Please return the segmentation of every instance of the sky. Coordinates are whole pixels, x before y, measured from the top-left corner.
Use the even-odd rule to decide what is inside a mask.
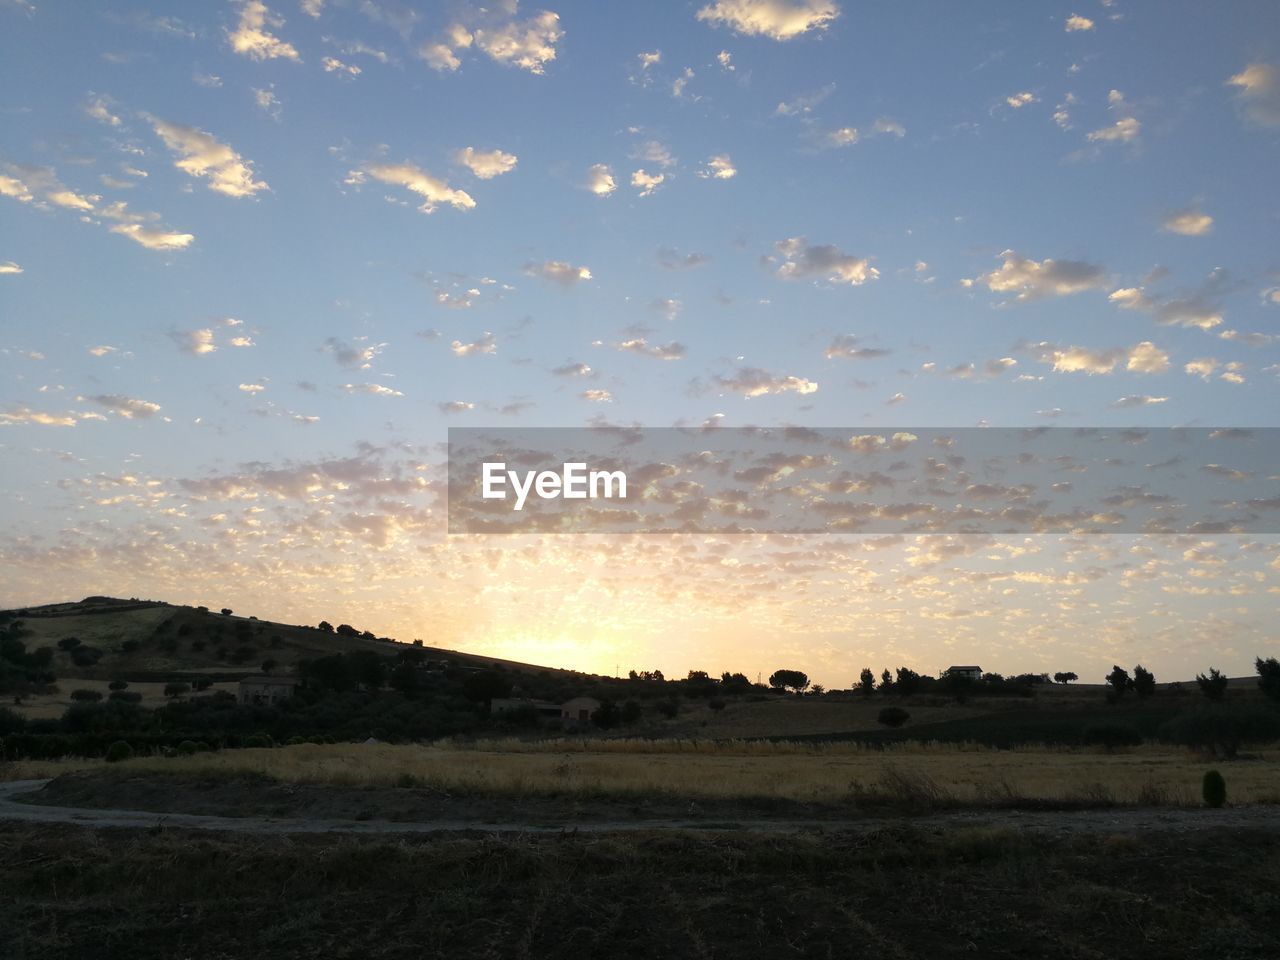
[[[403,639],[594,672],[803,669],[826,687],[849,687],[862,666],[937,670],[961,662],[1008,673],[1071,670],[1098,682],[1114,662],[1184,679],[1213,665],[1239,676],[1277,649],[1280,538],[1261,534],[574,536],[447,534],[444,471],[448,427],[785,426],[849,428],[1280,426],[1280,7],[1273,2],[864,3],[830,0],[703,0],[643,3],[402,3],[389,0],[238,0],[191,5],[0,0],[0,453],[0,606],[112,594],[227,607],[286,622],[340,621]]]

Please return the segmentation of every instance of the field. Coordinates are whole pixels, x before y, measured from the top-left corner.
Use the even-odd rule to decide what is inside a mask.
[[[98,762],[19,762],[0,767],[3,779],[46,777],[70,770],[107,770],[116,775],[155,774],[177,779],[218,780],[248,777],[290,783],[348,787],[425,787],[458,793],[512,798],[554,796],[610,799],[665,798],[774,801],[825,806],[846,804],[857,796],[914,792],[934,806],[978,806],[1022,801],[1068,805],[1087,803],[1198,805],[1201,780],[1211,765],[1184,749],[1152,745],[1108,752],[1102,750],[1029,748],[998,750],[967,745],[902,744],[881,750],[845,743],[578,740],[534,741],[498,740],[465,745],[444,742],[431,746],[357,745],[301,745],[272,749],[240,749],[178,757],[139,757],[114,766]],[[1232,800],[1237,803],[1280,803],[1280,748],[1274,746],[1224,766]]]

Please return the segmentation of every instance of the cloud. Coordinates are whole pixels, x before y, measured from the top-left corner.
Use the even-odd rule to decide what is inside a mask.
[[[238,385],[238,389],[243,392],[251,394],[256,394],[266,390],[266,386],[262,384],[249,384],[243,383]]]
[[[32,425],[74,427],[77,422],[76,416],[69,414],[55,414],[34,410],[26,405],[12,408],[6,412],[0,412],[0,426],[7,425]],[[103,419],[95,413],[91,418],[81,415],[81,419]]]
[[[1008,370],[1017,365],[1017,361],[1010,357],[1002,357],[984,361],[980,367],[971,362],[956,365],[942,371],[942,375],[955,379],[965,380],[978,379],[990,379],[998,377]],[[922,369],[926,372],[934,372],[938,369],[935,363],[930,362],[922,365]]]
[[[1146,294],[1142,288],[1120,288],[1111,293],[1107,299],[1123,309],[1134,310],[1150,313],[1158,323],[1168,326],[1179,326],[1209,330],[1220,325],[1224,319],[1220,308],[1208,302],[1202,294],[1166,300]]]
[[[1188,375],[1199,376],[1204,380],[1208,380],[1216,370],[1220,362],[1213,358],[1197,358],[1185,364],[1183,369]]]
[[[790,100],[779,102],[774,112],[774,116],[797,116],[811,113],[814,107],[830,96],[836,89],[836,83],[830,83],[810,93],[798,95]]]
[[[361,74],[362,70],[359,66],[352,64],[347,64],[336,58],[331,56],[327,56],[322,59],[322,66],[325,72],[344,74],[349,77],[354,77]]]
[[[451,349],[456,356],[462,357],[495,353],[497,348],[496,339],[492,333],[486,331],[479,340],[471,343],[464,343],[458,340],[454,340],[451,345]]]
[[[882,349],[859,347],[857,338],[852,335],[841,335],[835,337],[832,342],[825,350],[825,358],[830,359],[873,359],[889,355],[890,351]]]
[[[733,178],[737,172],[728,154],[713,155],[707,162],[706,167],[697,174],[702,178],[727,179]]]
[[[656,253],[657,260],[660,266],[668,270],[675,270],[692,269],[704,265],[712,259],[707,255],[697,252],[682,254],[676,248],[660,247]]]
[[[546,65],[557,58],[556,44],[564,35],[556,12],[542,11],[522,20],[516,16],[516,2],[497,5],[495,9],[481,8],[472,12],[466,20],[452,23],[441,36],[423,45],[418,53],[435,70],[450,72],[460,69],[462,52],[474,49],[481,51],[497,63],[520,68],[537,75],[544,75]]]
[[[527,262],[523,269],[527,275],[539,277],[566,287],[575,286],[578,282],[592,279],[591,271],[586,266],[576,266],[564,261],[546,261],[541,263]]]
[[[1163,373],[1169,368],[1169,355],[1148,340],[1127,348],[1121,347],[1099,350],[1076,346],[1062,348],[1050,343],[1041,342],[1032,346],[1032,352],[1040,362],[1048,364],[1057,372],[1072,373],[1080,372],[1092,375],[1113,373],[1122,363],[1130,372],[1145,373]]]
[[[350,345],[334,337],[330,337],[325,341],[324,350],[332,354],[339,365],[345,367],[366,370],[371,368],[372,362],[382,350],[386,347],[386,343],[358,346]]]
[[[406,162],[398,164],[369,164],[363,171],[381,182],[402,187],[423,197],[424,201],[417,209],[424,214],[432,214],[439,204],[444,203],[461,210],[473,209],[476,205],[474,199],[465,191],[450,187],[447,182],[434,176],[411,163]],[[352,171],[353,176],[361,171]]]
[[[1129,408],[1161,404],[1166,402],[1171,398],[1146,395],[1127,395],[1119,398],[1110,405],[1117,408]]]
[[[453,415],[468,412],[475,409],[476,404],[468,401],[456,400],[437,404],[438,409],[445,415]]]
[[[665,180],[665,174],[649,174],[643,169],[638,169],[631,174],[631,185],[639,189],[639,196],[643,197],[650,196]]]
[[[1201,236],[1210,233],[1214,221],[1212,217],[1203,213],[1194,206],[1174,212],[1164,219],[1162,226],[1166,231],[1186,236]]]
[[[684,359],[687,353],[686,346],[674,341],[664,345],[649,345],[645,338],[635,338],[618,343],[617,349],[665,361],[671,361]]]
[[[217,347],[214,342],[214,332],[210,327],[188,331],[172,331],[168,334],[182,352],[197,356],[211,353],[216,351]]]
[[[1228,85],[1238,88],[1237,98],[1246,117],[1253,122],[1267,127],[1280,126],[1280,72],[1272,65],[1259,62],[1250,64],[1240,73],[1227,80]]]
[[[896,137],[901,138],[906,135],[906,128],[899,122],[890,118],[878,118],[873,125],[874,132],[878,134],[890,134]]]
[[[1005,261],[999,269],[976,278],[976,282],[983,282],[992,292],[1017,293],[1016,300],[1028,301],[1050,296],[1068,295],[1103,286],[1106,280],[1105,272],[1101,267],[1080,261],[1046,259],[1040,262],[1020,256],[1011,249],[999,254]]]
[[[304,13],[314,18],[319,18],[323,10],[325,4],[325,0],[301,0],[300,5]]]
[[[518,160],[516,155],[506,153],[498,149],[486,152],[478,151],[471,147],[467,147],[455,153],[455,161],[466,167],[478,178],[488,180],[511,171],[516,167]]]
[[[1065,32],[1075,32],[1090,31],[1094,29],[1095,25],[1094,21],[1086,17],[1078,15],[1073,13],[1065,22]]]
[[[1141,127],[1140,121],[1131,116],[1119,119],[1111,126],[1098,129],[1087,134],[1087,138],[1090,142],[1115,143],[1132,143],[1138,139]]]
[[[122,121],[120,117],[111,113],[108,98],[92,95],[84,108],[85,114],[90,118],[113,127],[118,127],[122,125]]]
[[[730,391],[740,393],[749,398],[767,395],[793,392],[803,395],[811,394],[818,390],[818,383],[796,376],[776,376],[758,368],[750,367],[742,367],[729,377],[715,376],[715,381],[718,385]]]
[[[590,402],[601,403],[612,402],[614,398],[610,391],[603,389],[588,389],[578,394],[581,398]]]
[[[283,19],[272,15],[264,3],[259,0],[245,0],[242,5],[237,30],[228,32],[228,39],[234,52],[259,61],[279,58],[301,62],[298,52],[292,45],[279,39],[268,31],[266,27],[278,28],[284,24]]]
[[[824,146],[835,148],[841,148],[856,144],[859,139],[859,131],[855,128],[846,126],[828,131],[822,135],[821,141]]]
[[[15,275],[24,273],[24,268],[15,262],[11,261],[0,261],[0,275]]]
[[[774,247],[783,260],[775,272],[778,277],[789,280],[820,279],[832,284],[859,285],[879,277],[878,269],[870,266],[868,259],[846,254],[833,245],[809,246],[805,237],[801,236],[777,242]],[[775,262],[771,256],[768,261]]]
[[[561,377],[589,377],[593,375],[594,371],[589,365],[579,362],[572,362],[550,370],[553,375]]]
[[[840,7],[832,0],[716,0],[697,11],[696,17],[699,21],[726,26],[736,32],[751,36],[763,36],[780,41],[792,39],[811,30],[823,30],[840,15]]]
[[[611,166],[599,162],[590,167],[583,183],[583,188],[598,196],[608,196],[616,190],[616,184]]]
[[[253,163],[245,160],[229,146],[218,141],[210,134],[197,128],[148,117],[155,131],[171,151],[179,156],[174,166],[195,178],[209,178],[209,189],[236,198],[248,197],[270,188],[266,182],[254,180]]]
[[[123,235],[150,250],[175,250],[185,248],[194,240],[193,235],[160,229],[147,228],[137,224],[122,224],[110,228],[111,232]]]
[[[148,419],[161,410],[161,406],[156,403],[120,395],[98,395],[87,398],[123,418],[128,419]]]
[[[632,152],[632,157],[640,161],[659,166],[665,169],[676,166],[677,160],[668,147],[659,140],[648,140],[638,145]]]
[[[347,384],[343,385],[343,389],[350,393],[362,393],[376,396],[400,398],[404,396],[403,392],[375,383],[364,383],[362,384]]]
[[[257,107],[274,119],[279,121],[282,111],[282,105],[272,89],[266,88],[253,88],[254,99]]]

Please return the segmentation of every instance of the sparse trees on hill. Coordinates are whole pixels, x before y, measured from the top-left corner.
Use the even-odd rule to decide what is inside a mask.
[[[1111,693],[1114,698],[1121,698],[1124,694],[1133,684],[1128,671],[1118,665],[1113,665],[1113,669],[1106,677],[1106,682],[1111,688]]]
[[[859,678],[858,686],[864,697],[870,697],[875,685],[875,679],[874,674],[870,668],[864,667],[861,672]]]
[[[1058,672],[1053,675],[1053,679],[1055,683],[1068,684],[1078,680],[1078,675],[1073,672]]]
[[[1265,660],[1256,657],[1255,666],[1259,678],[1258,686],[1265,696],[1272,700],[1280,702],[1280,661],[1273,657]]]
[[[1155,689],[1155,678],[1153,672],[1146,670],[1141,664],[1134,667],[1133,683],[1133,687],[1136,693],[1139,698],[1144,698],[1154,693]]]
[[[798,694],[807,688],[810,682],[808,677],[803,671],[782,669],[774,672],[769,679],[769,684],[772,688],[780,690],[790,689]]]
[[[1209,675],[1197,674],[1196,679],[1201,691],[1205,697],[1212,701],[1220,701],[1224,698],[1229,679],[1215,668],[1210,668]]]
[[[335,632],[332,624],[327,621],[322,620],[316,628],[322,632],[331,633]]]

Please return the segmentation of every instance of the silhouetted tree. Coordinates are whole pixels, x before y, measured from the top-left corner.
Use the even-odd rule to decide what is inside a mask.
[[[1078,680],[1078,675],[1073,672],[1058,672],[1053,675],[1054,682],[1064,684],[1068,684]]]
[[[1113,669],[1106,677],[1106,683],[1111,686],[1114,697],[1119,698],[1134,684],[1128,672],[1128,671],[1118,665],[1113,665]]]
[[[904,666],[898,668],[894,688],[895,692],[905,696],[913,694],[919,690],[921,683],[920,674]]]
[[[870,697],[875,685],[875,678],[871,669],[865,666],[861,671],[858,685],[864,697]]]
[[[881,675],[880,689],[883,691],[887,691],[892,688],[893,682],[892,675],[889,669],[885,668]]]
[[[1228,683],[1228,678],[1221,673],[1215,668],[1210,668],[1209,675],[1197,674],[1196,679],[1201,691],[1205,697],[1212,701],[1220,701],[1224,698]]]
[[[769,678],[769,685],[777,690],[791,689],[799,693],[809,686],[809,678],[803,671],[782,669],[774,672]]]
[[[233,612],[231,608],[222,608],[220,611],[221,614],[228,617],[232,615]]]
[[[1259,677],[1258,686],[1265,696],[1276,701],[1280,701],[1280,661],[1273,657],[1265,660],[1257,657],[1255,663],[1257,673]]]
[[[1133,686],[1136,693],[1139,698],[1144,698],[1154,693],[1155,689],[1155,678],[1153,674],[1140,665],[1134,667]]]
[[[321,632],[332,633],[334,632],[334,628],[332,624],[327,621],[322,620],[317,627]]]

